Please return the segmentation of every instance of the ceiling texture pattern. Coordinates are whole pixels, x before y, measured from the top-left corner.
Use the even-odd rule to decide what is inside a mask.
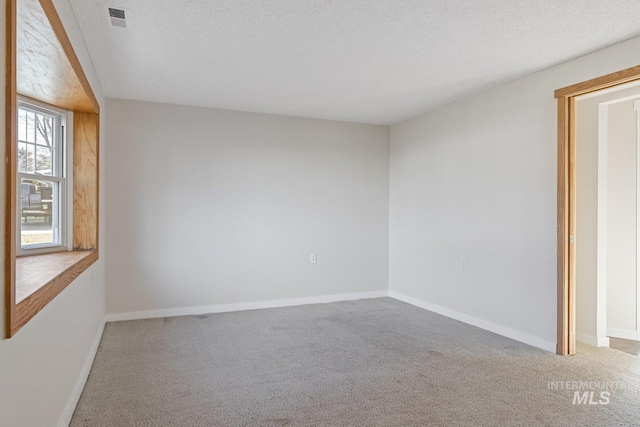
[[[640,2],[635,0],[236,0],[70,0],[105,94],[109,97],[386,125],[397,123],[483,89],[509,81],[633,37],[640,35]],[[111,26],[107,7],[123,8],[126,12],[127,28]]]

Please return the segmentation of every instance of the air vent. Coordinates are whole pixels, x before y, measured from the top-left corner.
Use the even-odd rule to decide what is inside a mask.
[[[118,18],[123,20],[126,19],[125,16],[125,11],[121,9],[109,8],[109,13],[112,18]]]
[[[121,9],[113,8],[108,8],[109,12],[110,19],[113,26],[115,26],[125,28],[127,27],[126,22],[125,14],[125,10]]]

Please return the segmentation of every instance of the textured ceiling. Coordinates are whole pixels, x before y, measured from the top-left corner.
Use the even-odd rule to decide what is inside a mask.
[[[511,80],[640,34],[640,2],[635,0],[281,0],[70,0],[105,94],[111,97],[379,124],[393,124],[487,87]],[[107,7],[121,7],[127,10],[128,29],[111,27]]]

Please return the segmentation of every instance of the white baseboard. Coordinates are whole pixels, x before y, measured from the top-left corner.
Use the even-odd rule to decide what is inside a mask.
[[[389,292],[385,290],[383,291],[377,291],[357,293],[340,294],[310,297],[263,301],[242,303],[200,306],[153,310],[129,312],[107,314],[106,320],[108,322],[169,317],[205,314],[230,312],[270,308],[276,308],[303,305],[344,301],[375,298],[385,297],[389,297]]]
[[[556,353],[556,343],[544,340],[540,338],[518,331],[487,321],[455,311],[445,307],[405,295],[391,290],[388,295],[393,298],[410,304],[436,313],[486,330],[524,343],[550,352]]]
[[[607,335],[611,337],[619,338],[637,341],[640,341],[640,335],[637,330],[632,330],[617,328],[607,327]]]
[[[340,294],[311,297],[229,304],[188,307],[106,314],[106,321],[111,322],[144,319],[219,313],[270,308],[276,308],[303,305],[386,297],[390,297],[410,304],[489,331],[547,351],[555,353],[556,349],[556,343],[544,340],[537,337],[461,313],[454,310],[391,291],[386,291]]]
[[[596,347],[609,347],[609,337],[599,337],[586,334],[577,332],[576,335],[576,340],[583,343]]]
[[[82,393],[92,367],[103,333],[105,326],[105,321],[103,321],[100,326],[88,355],[86,359],[79,377],[74,387],[72,394],[69,399],[66,406],[62,417],[59,423],[59,427],[68,427],[71,421],[74,412]]]

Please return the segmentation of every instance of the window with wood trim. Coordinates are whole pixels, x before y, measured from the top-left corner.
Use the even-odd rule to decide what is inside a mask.
[[[6,336],[11,337],[85,270],[98,259],[99,236],[98,227],[99,173],[99,106],[51,0],[7,0],[7,75],[6,202],[6,278]]]

